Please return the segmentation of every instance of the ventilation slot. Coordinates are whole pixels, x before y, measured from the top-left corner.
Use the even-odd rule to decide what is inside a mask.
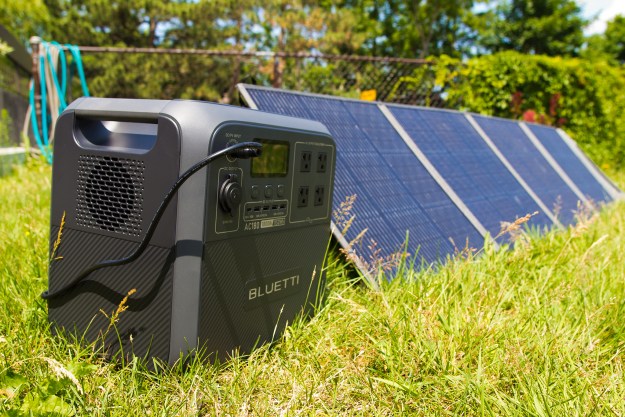
[[[105,157],[85,155],[80,155],[78,163],[78,197],[76,213],[76,225],[134,236],[139,236],[141,232],[143,198],[144,168],[144,162],[140,161],[113,157]]]

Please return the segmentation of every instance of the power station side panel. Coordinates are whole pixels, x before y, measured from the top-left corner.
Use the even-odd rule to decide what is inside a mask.
[[[85,337],[87,342],[98,341],[103,335],[105,344],[111,354],[115,354],[120,348],[127,357],[131,352],[140,357],[153,356],[165,361],[168,357],[171,310],[171,300],[174,250],[150,246],[134,263],[114,268],[105,268],[93,273],[74,290],[64,297],[50,300],[48,308],[50,321],[56,326],[57,331],[63,329],[74,334],[79,338]],[[138,243],[71,229],[65,229],[50,266],[50,277],[73,277],[88,265],[103,259],[113,259],[124,256],[133,250]],[[53,227],[50,241],[51,249],[58,235],[59,227]],[[94,248],[98,250],[80,252],[82,248]],[[126,303],[122,300],[133,291]]]

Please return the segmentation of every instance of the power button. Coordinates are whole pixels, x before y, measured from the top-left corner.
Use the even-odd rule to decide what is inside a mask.
[[[260,190],[258,185],[253,185],[251,188],[251,194],[250,192],[251,198],[255,200],[259,198],[260,194]]]

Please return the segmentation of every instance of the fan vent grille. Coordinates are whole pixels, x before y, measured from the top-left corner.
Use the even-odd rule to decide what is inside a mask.
[[[76,213],[76,223],[81,226],[139,237],[141,233],[144,181],[144,162],[135,160],[113,157],[107,157],[88,155],[80,155],[78,163],[78,197]]]

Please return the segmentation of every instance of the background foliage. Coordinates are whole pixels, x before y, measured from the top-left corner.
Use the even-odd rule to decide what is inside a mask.
[[[393,85],[384,87],[393,94],[383,99],[459,108],[504,117],[519,118],[564,127],[597,162],[620,166],[625,162],[624,126],[625,100],[623,63],[625,59],[625,17],[618,16],[608,23],[605,33],[584,38],[583,29],[589,22],[582,17],[580,6],[575,0],[341,0],[124,0],[0,0],[0,21],[26,43],[32,33],[62,42],[96,46],[122,46],[165,48],[187,48],[294,53],[351,54],[413,58],[431,57],[437,65],[419,67],[409,76],[391,66],[371,66],[364,70],[339,62],[285,59],[281,61],[174,55],[147,55],[85,54],[85,67],[93,95],[114,97],[181,98],[231,102],[234,95],[233,86],[239,81],[269,83],[319,92],[357,97],[361,88],[377,88],[358,79],[367,71],[374,73],[373,81],[394,73]],[[410,101],[411,92],[429,90],[419,101]]]
[[[509,51],[471,59],[462,65],[452,59],[440,59],[436,69],[436,83],[446,94],[451,106],[479,113],[509,118],[522,118],[528,121],[562,127],[570,134],[595,161],[623,166],[625,158],[625,70],[618,66],[612,66],[605,62],[593,62],[581,59],[527,55]]]

